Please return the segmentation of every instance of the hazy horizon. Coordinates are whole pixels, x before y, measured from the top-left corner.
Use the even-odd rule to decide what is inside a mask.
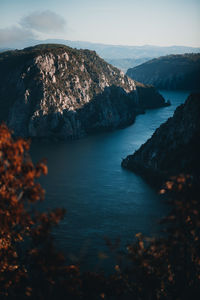
[[[57,40],[63,42],[65,41],[85,43],[92,44],[108,46],[119,47],[155,47],[166,48],[179,47],[192,48],[196,49],[199,48],[200,50],[200,45],[198,46],[192,46],[184,44],[171,44],[164,46],[166,45],[152,44],[114,44],[114,43],[93,41],[77,39],[65,39],[59,38],[61,39],[54,37],[56,38],[51,37],[53,38],[37,39],[27,40],[24,42],[30,42],[28,41],[35,42],[37,43],[34,45],[38,45],[41,41],[41,43],[51,40],[52,40],[52,44],[56,43],[58,42],[53,42],[53,40]],[[6,48],[10,46],[2,46],[0,43],[0,47],[2,48]],[[63,45],[65,45],[64,43]],[[30,46],[32,46],[31,44]],[[27,47],[26,45],[25,47]]]
[[[200,47],[200,1],[196,0],[187,1],[185,0],[151,1],[145,0],[125,0],[124,2],[111,0],[107,1],[77,0],[72,1],[66,0],[57,0],[56,2],[47,0],[23,0],[13,1],[1,0],[0,7],[0,47],[10,47],[17,42],[27,42],[31,40],[61,39],[119,46],[142,46],[147,45],[165,47],[173,46]]]
[[[78,39],[80,40],[74,39],[61,39],[53,38],[49,38],[47,39],[43,39],[39,40],[39,39],[36,41],[43,42],[47,40],[58,40],[62,41],[66,40],[74,42],[79,42],[95,44],[103,45],[108,46],[114,46],[131,47],[146,47],[144,46],[153,47],[181,47],[196,48],[200,48],[200,44],[199,46],[192,46],[181,44],[171,44],[164,46],[166,45],[150,44],[119,44],[111,43],[107,42],[107,43],[95,41],[84,40]]]

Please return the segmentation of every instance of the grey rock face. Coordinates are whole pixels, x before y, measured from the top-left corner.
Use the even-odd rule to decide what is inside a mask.
[[[93,51],[85,50],[77,50],[61,45],[40,45],[38,46],[18,51],[11,51],[0,54],[0,120],[6,121],[9,127],[13,129],[16,135],[27,137],[54,137],[62,139],[76,138],[94,131],[112,129],[129,125],[134,121],[136,115],[148,106],[147,104],[148,92],[145,98],[141,93],[142,89],[148,90],[147,86],[137,83],[128,77],[122,72],[107,63],[99,57]],[[150,88],[153,94],[154,102],[153,107],[158,107],[166,105],[164,99],[154,89]],[[152,99],[149,99],[149,105],[151,106]]]
[[[122,161],[122,166],[140,174],[153,184],[160,183],[168,177],[173,175],[177,175],[182,172],[192,174],[200,174],[200,161],[199,157],[200,149],[200,94],[193,94],[187,98],[185,103],[177,108],[172,118],[170,118],[158,128],[150,139],[144,144],[132,155],[130,155]]]

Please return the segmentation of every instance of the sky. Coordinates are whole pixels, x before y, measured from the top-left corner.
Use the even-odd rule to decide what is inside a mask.
[[[78,41],[86,41],[98,43],[121,45],[150,45],[167,46],[176,45],[200,47],[200,0],[0,0],[0,47],[12,46],[15,41],[26,41],[30,39],[39,39],[41,40],[51,38]]]

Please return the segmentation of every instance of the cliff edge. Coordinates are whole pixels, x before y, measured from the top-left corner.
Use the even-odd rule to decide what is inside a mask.
[[[144,144],[132,155],[127,156],[122,162],[122,166],[135,172],[143,176],[146,180],[154,185],[159,185],[170,176],[176,175],[180,173],[187,173],[199,176],[200,172],[200,157],[199,159],[200,151],[200,94],[196,93],[189,96],[184,104],[180,105],[175,111],[173,117],[170,118],[158,128],[149,140]]]
[[[66,139],[77,138],[83,135],[101,130],[108,130],[126,126],[133,123],[137,114],[143,112],[145,108],[149,108],[161,107],[167,105],[164,99],[155,89],[136,82],[125,75],[116,68],[107,63],[97,55],[94,51],[74,49],[63,45],[51,44],[45,44],[19,50],[5,52],[0,54],[0,122],[5,121],[10,128],[13,129],[16,135],[26,137],[55,137],[59,139]]]

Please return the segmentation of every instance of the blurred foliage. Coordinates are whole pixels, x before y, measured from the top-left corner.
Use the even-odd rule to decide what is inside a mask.
[[[34,204],[44,199],[44,191],[36,180],[43,174],[47,174],[47,167],[43,161],[34,166],[28,153],[30,143],[22,139],[14,139],[6,126],[1,124],[0,129],[0,270],[0,299],[82,299],[86,300],[105,299],[115,300],[120,299],[147,299],[151,300],[158,299],[166,300],[175,299],[200,299],[200,212],[199,189],[199,179],[191,176],[182,174],[171,178],[160,191],[160,194],[165,196],[172,205],[172,213],[162,221],[165,225],[166,234],[159,238],[146,238],[140,232],[136,236],[136,241],[131,245],[127,246],[126,259],[126,267],[121,263],[116,263],[112,275],[106,276],[102,273],[81,273],[76,265],[67,265],[64,256],[55,249],[51,235],[52,228],[59,223],[65,211],[59,209],[49,212],[39,212],[34,209]],[[106,241],[111,248],[116,246]]]
[[[55,279],[59,285],[59,280],[63,273],[67,273],[71,267],[64,266],[64,257],[59,253],[54,248],[50,233],[53,226],[59,223],[64,214],[63,209],[57,209],[53,211],[40,213],[34,209],[34,204],[39,201],[44,199],[44,191],[40,185],[36,180],[43,174],[47,175],[47,168],[44,162],[40,162],[35,167],[28,154],[29,146],[29,142],[22,139],[14,140],[9,130],[5,125],[1,125],[0,128],[0,259],[0,299],[5,298],[14,299],[18,297],[22,299],[33,295],[33,299],[43,293],[50,293],[52,290],[51,286],[55,286]],[[72,269],[73,273],[77,269]]]
[[[143,237],[141,233],[136,236],[137,242],[128,247],[129,256],[131,263],[129,268],[123,272],[122,276],[125,280],[127,288],[133,296],[137,299],[188,299],[192,296],[192,299],[199,299],[200,293],[200,217],[199,187],[197,178],[182,174],[171,178],[160,191],[160,194],[166,194],[169,201],[172,205],[172,212],[161,222],[165,224],[165,230],[167,235],[161,238],[155,238],[151,239]]]

